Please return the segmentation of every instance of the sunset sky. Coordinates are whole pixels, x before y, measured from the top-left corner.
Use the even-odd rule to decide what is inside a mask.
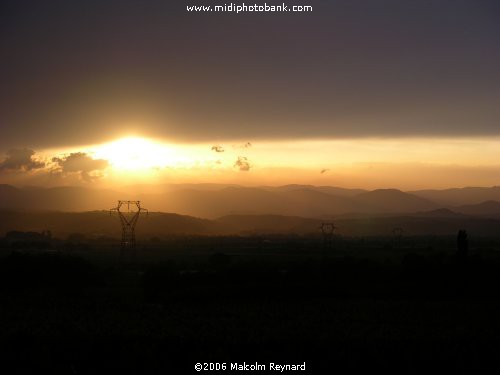
[[[500,185],[500,3],[496,0],[296,0],[289,3],[313,5],[311,13],[187,13],[186,5],[224,5],[223,0],[167,0],[5,1],[0,3],[0,183],[48,186],[68,185],[113,186],[120,184],[158,184],[184,182],[215,182],[248,185],[301,183],[350,187],[410,189]]]

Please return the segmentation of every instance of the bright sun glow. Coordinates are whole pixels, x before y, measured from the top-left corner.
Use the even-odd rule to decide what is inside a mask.
[[[293,183],[326,185],[359,186],[367,188],[394,187],[404,189],[431,188],[444,188],[454,185],[465,186],[472,182],[485,186],[498,184],[498,152],[500,145],[500,138],[480,139],[410,139],[309,140],[280,142],[266,141],[254,142],[250,148],[242,141],[227,141],[223,143],[168,143],[160,140],[140,137],[124,137],[111,142],[62,150],[44,150],[40,157],[53,169],[62,173],[64,177],[81,176],[83,171],[102,183],[117,184],[162,183],[175,181],[181,183],[215,182],[248,185],[280,185]],[[66,158],[75,153],[84,153],[93,160],[107,160],[109,165],[104,169],[87,170],[95,165],[99,167],[102,163],[79,164]],[[250,168],[242,170],[236,162],[242,158],[248,161]],[[69,160],[65,163],[57,163],[52,159],[54,155],[62,161]]]
[[[94,154],[96,158],[100,158],[108,160],[114,170],[133,171],[137,171],[156,168],[160,168],[173,165],[178,163],[174,149],[166,145],[144,138],[132,137],[128,137],[99,146],[94,149]]]

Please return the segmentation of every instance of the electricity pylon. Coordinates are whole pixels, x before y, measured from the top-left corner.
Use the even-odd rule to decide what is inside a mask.
[[[403,236],[404,231],[401,227],[397,227],[393,229],[392,234],[393,232],[393,237],[395,248],[398,248],[398,250],[401,246],[402,234]]]
[[[334,232],[336,228],[334,224],[330,222],[326,223],[322,223],[320,227],[320,228],[322,232],[324,241],[323,245],[324,249],[325,250],[332,247],[332,243],[334,234]]]
[[[110,210],[110,215],[114,212],[118,213],[122,226],[121,257],[123,258],[127,256],[135,257],[135,227],[142,211],[148,214],[148,210],[140,206],[140,201],[118,201],[118,205]],[[124,210],[124,206],[126,206],[126,210]]]

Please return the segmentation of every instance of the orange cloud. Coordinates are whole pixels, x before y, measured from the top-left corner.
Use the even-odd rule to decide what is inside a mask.
[[[240,171],[249,171],[251,167],[251,166],[247,158],[248,157],[245,157],[239,156],[237,160],[234,165],[235,167],[239,168]]]
[[[101,159],[94,159],[86,153],[80,152],[72,153],[68,156],[61,158],[56,157],[52,158],[52,162],[56,163],[58,167],[58,172],[63,174],[70,173],[78,173],[84,181],[89,182],[96,178],[101,177],[101,174],[96,173],[108,167],[109,164],[107,160]]]
[[[45,167],[45,163],[41,161],[34,159],[35,151],[30,149],[24,148],[22,149],[12,149],[6,152],[7,156],[0,164],[0,171],[30,171],[35,169],[39,169]]]

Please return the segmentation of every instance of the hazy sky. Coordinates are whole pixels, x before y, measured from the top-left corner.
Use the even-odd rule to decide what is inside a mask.
[[[5,0],[0,3],[0,152],[25,148],[32,150],[64,149],[107,142],[132,134],[176,144],[258,142],[301,142],[308,139],[327,140],[376,138],[381,139],[483,139],[500,137],[500,1],[494,0],[293,0],[286,4],[313,5],[312,13],[189,13],[185,5],[222,5],[229,2],[214,0],[87,0],[83,1],[53,0]],[[452,159],[443,158],[435,162],[454,163]],[[314,171],[329,167],[316,164]],[[283,148],[282,159],[289,156]]]

